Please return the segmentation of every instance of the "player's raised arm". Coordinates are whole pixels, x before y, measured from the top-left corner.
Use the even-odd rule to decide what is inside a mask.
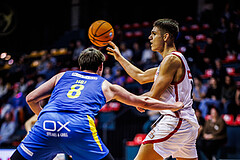
[[[39,114],[42,109],[40,105],[39,104],[40,101],[48,97],[50,97],[51,93],[57,82],[62,76],[65,73],[63,72],[54,76],[49,80],[31,92],[26,96],[26,100],[29,106],[33,112],[37,115],[39,115]]]
[[[124,69],[130,76],[141,84],[152,82],[154,81],[154,76],[157,70],[157,68],[152,68],[148,70],[144,71],[143,71],[136,67],[124,58],[121,54],[118,48],[114,43],[110,41],[109,44],[112,47],[108,47],[107,50],[109,51],[108,54],[112,55],[121,65]]]
[[[102,88],[102,89],[107,101],[114,99],[131,106],[140,107],[144,109],[155,110],[170,110],[175,111],[180,109],[183,107],[183,103],[179,102],[177,102],[174,104],[168,104],[152,98],[145,96],[138,96],[133,94],[129,92],[123,88],[121,86],[112,84],[105,80],[103,83]]]

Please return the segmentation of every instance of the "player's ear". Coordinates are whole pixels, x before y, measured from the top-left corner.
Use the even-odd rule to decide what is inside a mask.
[[[98,68],[99,71],[103,71],[103,62]]]
[[[163,40],[166,42],[169,38],[170,37],[169,33],[165,33],[163,36]]]

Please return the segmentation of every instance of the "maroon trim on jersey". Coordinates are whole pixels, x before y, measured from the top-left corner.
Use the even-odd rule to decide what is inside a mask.
[[[174,84],[175,96],[176,103],[179,99],[178,94],[178,88],[177,84]]]
[[[179,84],[180,83],[184,80],[185,76],[186,69],[183,61],[181,57],[178,55],[174,53],[171,53],[174,55],[178,57],[182,62],[184,69],[184,74],[179,81],[175,82],[171,82],[171,85]],[[180,51],[179,53],[181,53]]]
[[[178,124],[177,125],[173,131],[171,132],[166,136],[162,138],[154,140],[147,140],[142,142],[142,144],[155,143],[157,143],[165,141],[169,139],[172,135],[178,131],[182,123],[182,118],[179,118]],[[177,111],[176,114],[177,115],[178,115]]]

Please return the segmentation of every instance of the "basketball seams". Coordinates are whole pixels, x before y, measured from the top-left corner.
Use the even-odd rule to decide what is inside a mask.
[[[97,36],[98,35],[94,35],[95,37],[99,37],[107,33],[113,29],[111,27],[110,29],[103,33]]]
[[[96,34],[100,27],[105,23],[107,22],[103,21],[97,28],[95,31],[95,34],[92,34],[96,37],[98,36]],[[93,27],[92,26],[92,28],[93,28]]]

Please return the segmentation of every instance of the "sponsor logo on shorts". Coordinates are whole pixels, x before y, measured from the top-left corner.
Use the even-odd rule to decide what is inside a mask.
[[[154,134],[155,132],[154,128],[152,131],[151,129],[151,132],[147,135],[152,139],[156,136]]]
[[[43,129],[48,132],[46,132],[47,136],[56,137],[68,137],[68,132],[72,131],[66,126],[70,123],[69,121],[64,124],[63,124],[59,121],[55,121],[57,122],[50,120],[45,120],[43,123]],[[57,123],[58,125],[60,127],[57,127]],[[59,132],[62,131],[61,133]]]

